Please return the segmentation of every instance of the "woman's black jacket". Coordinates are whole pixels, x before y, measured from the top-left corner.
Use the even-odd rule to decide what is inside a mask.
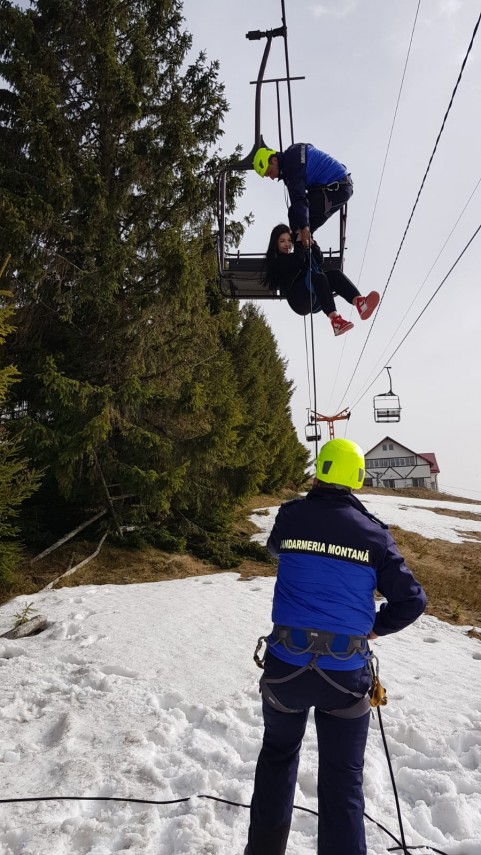
[[[294,251],[288,254],[280,253],[268,264],[267,271],[267,278],[270,288],[279,290],[281,295],[285,296],[289,293],[295,281],[303,282],[306,274],[309,270],[309,265],[312,258],[319,269],[322,269],[323,259],[322,252],[317,244],[311,245],[311,254],[308,249],[303,247],[301,241],[296,241],[294,245]]]

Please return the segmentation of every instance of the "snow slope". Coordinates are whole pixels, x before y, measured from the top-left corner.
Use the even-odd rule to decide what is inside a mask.
[[[248,823],[248,810],[194,797],[205,793],[248,805],[262,732],[257,669],[251,658],[257,637],[268,630],[274,578],[257,577],[243,582],[235,572],[148,584],[68,588],[41,593],[27,599],[50,620],[45,633],[18,642],[0,638],[0,798],[73,795],[164,800],[194,796],[189,802],[162,806],[103,801],[64,801],[0,804],[0,855],[99,855],[118,853],[154,855],[242,855]],[[413,846],[431,845],[451,855],[481,855],[481,642],[466,636],[466,628],[451,626],[425,616],[405,631],[372,643],[381,661],[381,677],[388,690],[389,703],[382,713],[401,802],[407,842]],[[365,769],[366,812],[399,837],[393,796],[377,718],[372,718]],[[388,502],[382,497],[368,497],[365,502],[373,512],[408,529],[407,518],[417,519],[419,505],[424,505],[437,534],[450,540],[471,529],[467,520],[439,516],[418,500]],[[296,804],[316,810],[316,750],[314,726],[309,724],[301,757]],[[316,817],[295,810],[288,850],[289,855],[305,855],[316,851]],[[379,855],[395,844],[381,829],[367,821],[368,855]],[[0,608],[0,634],[10,629],[26,598],[18,598]],[[256,523],[270,529],[271,517],[253,515]],[[481,506],[468,505],[470,512],[481,513]]]

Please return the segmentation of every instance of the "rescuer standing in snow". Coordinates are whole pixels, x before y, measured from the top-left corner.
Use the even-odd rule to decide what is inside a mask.
[[[318,853],[324,855],[366,855],[364,822],[363,767],[369,720],[371,679],[368,640],[399,631],[415,621],[425,609],[426,594],[405,563],[385,525],[371,515],[351,491],[363,487],[366,461],[358,444],[339,438],[325,443],[318,456],[314,484],[307,496],[281,505],[266,547],[279,560],[272,612],[274,626],[269,638],[259,639],[256,655],[264,639],[267,646],[260,686],[263,695],[264,737],[256,768],[248,841],[244,855],[285,855],[291,821],[300,750],[310,707],[314,707],[319,753],[318,786]],[[374,595],[376,588],[386,600],[376,614]]]

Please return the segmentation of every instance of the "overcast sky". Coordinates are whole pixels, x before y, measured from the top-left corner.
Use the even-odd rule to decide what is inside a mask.
[[[388,434],[415,452],[435,452],[440,468],[440,485],[475,498],[481,495],[478,437],[481,421],[480,378],[481,334],[481,231],[396,355],[389,359],[481,222],[481,187],[473,196],[454,233],[423,286],[430,269],[481,176],[481,32],[480,28],[405,242],[365,350],[346,397],[345,393],[372,323],[353,317],[355,329],[336,340],[324,315],[314,317],[318,412],[330,415],[347,406],[353,407],[351,422],[338,422],[336,435],[352,437],[368,450]],[[362,263],[413,26],[419,0],[328,0],[303,4],[285,0],[291,76],[305,75],[306,80],[293,83],[295,141],[311,142],[349,166],[356,187],[349,208],[345,271],[364,292],[384,290],[481,9],[476,0],[422,0],[420,7],[380,195],[365,258]],[[254,87],[265,41],[246,41],[247,30],[275,28],[281,24],[281,1],[184,0],[184,13],[196,52],[205,48],[209,59],[218,59],[230,109],[224,128],[223,151],[228,155],[239,141],[246,155],[254,143]],[[309,398],[303,319],[292,313],[285,302],[261,302],[297,388],[292,401],[294,422],[303,438],[307,407],[313,402],[312,384]],[[253,211],[257,220],[247,233],[243,248],[263,253],[272,227],[287,218],[284,187],[250,173],[239,213]],[[400,424],[374,424],[372,395],[390,389],[386,371],[358,402],[368,386],[386,363],[392,366],[393,389],[401,398],[402,416]],[[269,147],[279,147],[274,86],[264,86],[262,132]],[[274,39],[265,78],[284,75],[283,40]],[[336,247],[338,217],[333,228],[330,223],[315,234],[322,248]],[[290,144],[288,112],[284,109],[283,145]],[[349,318],[350,307],[338,298],[338,309]]]

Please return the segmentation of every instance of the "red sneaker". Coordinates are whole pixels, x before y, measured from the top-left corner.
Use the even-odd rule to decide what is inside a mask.
[[[352,322],[346,321],[338,314],[331,319],[331,323],[335,336],[338,336],[352,329],[354,325]]]
[[[353,303],[359,313],[361,320],[365,320],[370,317],[378,305],[380,300],[380,294],[374,291],[369,293],[366,297],[360,296],[355,297]]]

